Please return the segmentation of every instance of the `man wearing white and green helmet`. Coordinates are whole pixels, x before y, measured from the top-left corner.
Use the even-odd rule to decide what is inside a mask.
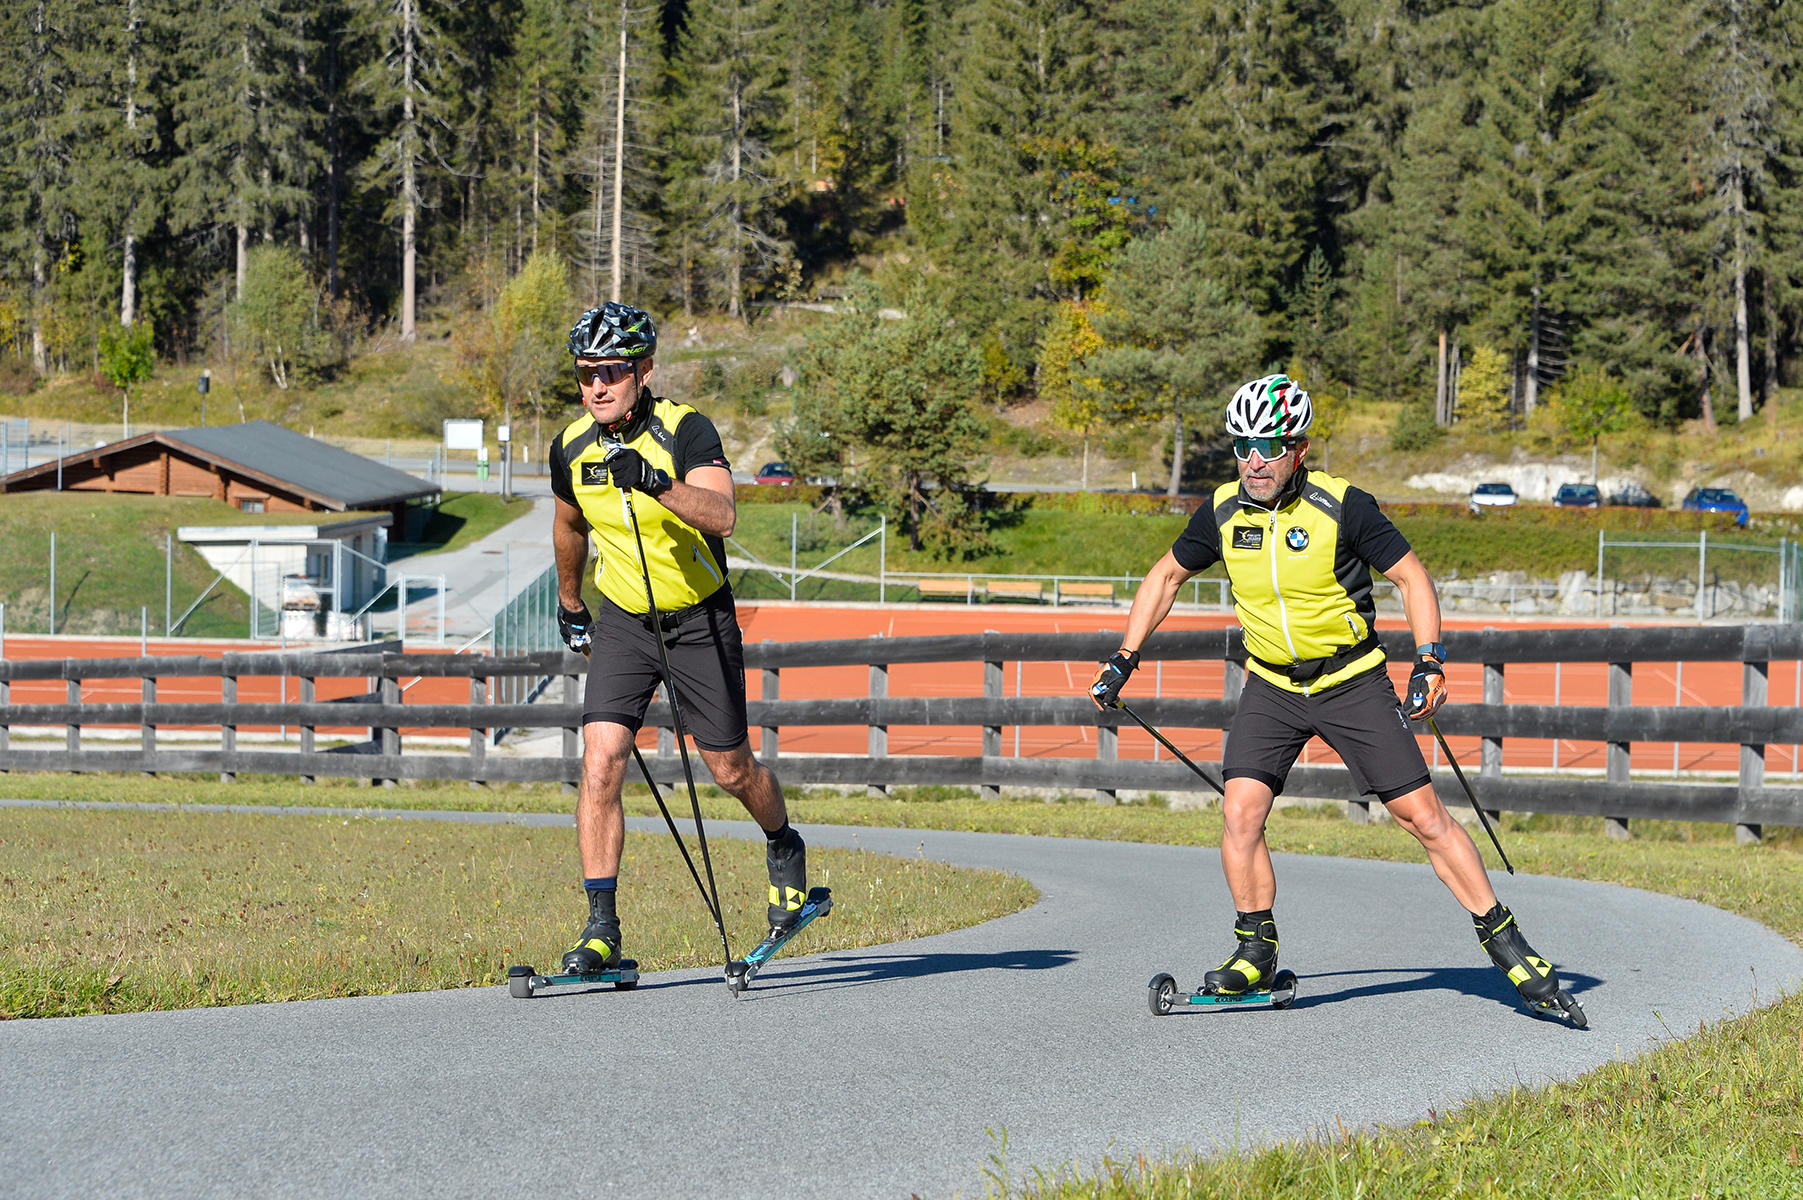
[[[1434,583],[1415,552],[1369,494],[1344,479],[1305,467],[1313,405],[1307,392],[1285,375],[1270,375],[1242,385],[1226,407],[1226,430],[1232,436],[1239,478],[1218,487],[1138,588],[1120,650],[1103,663],[1090,692],[1098,707],[1114,704],[1138,663],[1140,647],[1169,612],[1183,582],[1219,561],[1227,570],[1248,656],[1248,678],[1225,744],[1222,865],[1236,908],[1236,950],[1204,979],[1207,990],[1228,995],[1269,987],[1276,971],[1275,874],[1264,834],[1265,822],[1305,742],[1318,735],[1341,756],[1359,790],[1382,801],[1398,823],[1421,842],[1437,875],[1472,916],[1481,943],[1529,1003],[1544,1008],[1560,994],[1559,976],[1527,945],[1510,911],[1498,901],[1472,839],[1438,799],[1409,721],[1430,718],[1446,699],[1440,611]],[[1406,704],[1399,701],[1384,668],[1386,655],[1374,632],[1373,569],[1396,584],[1417,649]]]

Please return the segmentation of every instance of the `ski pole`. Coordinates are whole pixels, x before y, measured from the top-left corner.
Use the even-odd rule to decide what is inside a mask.
[[[690,798],[701,855],[706,872],[711,913],[721,940],[726,963],[730,965],[733,960],[723,923],[722,914],[690,761],[687,754],[684,730],[678,701],[656,606],[640,529],[631,499],[631,489],[622,487],[620,493],[633,531],[645,587],[650,625],[658,648],[667,697],[672,711],[673,730]],[[679,845],[683,842],[666,812],[666,819]],[[641,757],[641,770],[645,766]]]
[[[1156,739],[1220,795],[1225,796],[1223,785],[1206,772],[1179,749],[1157,729],[1142,718],[1123,701],[1117,698],[1113,705],[1122,710]]]
[[[1440,731],[1434,718],[1430,715],[1426,721],[1438,742],[1479,819],[1502,860],[1509,874],[1515,874],[1513,866],[1500,844],[1484,810],[1477,800],[1457,760]]]

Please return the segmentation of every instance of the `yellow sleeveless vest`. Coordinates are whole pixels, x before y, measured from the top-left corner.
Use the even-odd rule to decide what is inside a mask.
[[[1253,658],[1285,664],[1326,657],[1370,635],[1374,616],[1368,564],[1355,557],[1340,561],[1339,546],[1341,508],[1349,481],[1310,469],[1298,494],[1273,511],[1240,504],[1238,480],[1219,486],[1211,498],[1221,540],[1221,551],[1248,652]],[[1281,689],[1307,694],[1329,688],[1384,662],[1384,651],[1378,646],[1336,670],[1301,685],[1250,660],[1248,669]]]
[[[564,429],[558,440],[568,454],[569,482],[599,548],[594,575],[597,588],[605,598],[626,611],[641,614],[648,612],[639,548],[622,490],[610,483],[603,462],[609,449],[594,418],[586,412]],[[658,611],[663,615],[694,605],[717,591],[726,583],[724,544],[687,525],[652,496],[634,491],[630,498]],[[680,421],[697,411],[690,406],[659,397],[639,433],[622,442],[675,479],[675,434]]]

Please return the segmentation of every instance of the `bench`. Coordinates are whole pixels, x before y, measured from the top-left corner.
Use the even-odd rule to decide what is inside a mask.
[[[969,578],[956,579],[944,578],[923,578],[915,581],[920,600],[954,600],[967,603],[972,602],[972,584]]]
[[[1113,605],[1115,601],[1114,583],[1110,582],[1053,581],[1053,606],[1068,603],[1097,603]]]
[[[1039,580],[990,580],[985,583],[985,598],[990,601],[1004,600],[1042,603],[1044,598],[1043,585]]]

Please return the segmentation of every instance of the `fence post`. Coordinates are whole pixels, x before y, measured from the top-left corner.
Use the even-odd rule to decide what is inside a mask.
[[[141,719],[141,752],[147,767],[153,763],[156,750],[156,728],[149,718],[149,714],[146,710]],[[146,706],[154,704],[156,699],[157,682],[155,676],[145,676],[141,682],[141,701]],[[154,778],[156,773],[152,768],[141,771],[144,776]]]
[[[1114,763],[1118,761],[1118,726],[1097,723],[1097,762],[1102,763]],[[1111,805],[1118,803],[1118,792],[1112,788],[1096,788],[1093,793],[1094,803]]]
[[[0,677],[0,761],[10,752],[10,725],[6,715],[10,706],[10,680]],[[8,774],[8,768],[0,764],[0,774]]]
[[[1632,703],[1632,662],[1611,662],[1608,669],[1608,706],[1613,709],[1629,707]],[[1611,742],[1606,745],[1606,780],[1611,783],[1628,783],[1630,776],[1630,742]],[[1604,833],[1606,837],[1617,840],[1628,840],[1631,836],[1627,818],[1604,816]]]
[[[879,604],[884,603],[886,594],[886,514],[880,514],[879,537]]]
[[[475,788],[486,788],[486,774],[485,769],[487,737],[487,727],[473,724],[469,727],[469,745],[471,768],[470,787]],[[489,677],[472,673],[470,679],[469,698],[473,713],[481,711],[486,707]]]
[[[760,726],[760,756],[768,765],[773,767],[779,755],[779,731],[776,725]],[[765,701],[774,701],[780,699],[780,668],[766,667],[761,669],[761,698]],[[767,647],[773,644],[771,639],[764,639],[763,644]]]
[[[1700,621],[1705,619],[1704,605],[1705,601],[1706,575],[1707,529],[1699,531],[1699,553],[1697,574],[1696,617]]]
[[[236,750],[236,726],[234,716],[230,710],[237,703],[237,678],[230,665],[232,655],[228,653],[222,657],[222,671],[221,694],[222,704],[226,706],[225,721],[221,726],[221,749],[222,767],[229,767]],[[222,768],[219,778],[224,783],[235,782],[235,772]]]
[[[983,682],[985,699],[995,701],[1002,700],[1004,683],[1003,662],[987,658],[984,662]],[[986,725],[983,732],[981,753],[985,759],[1000,757],[1001,749],[1001,725]],[[1000,800],[1000,786],[985,783],[980,785],[980,798],[984,800]]]
[[[869,696],[873,703],[885,699],[888,695],[888,663],[872,663],[869,668]],[[877,724],[873,721],[868,730],[867,754],[874,763],[888,755],[887,726]],[[872,797],[886,797],[889,791],[885,785],[870,784],[867,789],[867,794]],[[884,635],[872,635],[879,638]]]
[[[575,760],[577,764],[577,779],[580,779],[581,763],[583,756],[582,731],[579,725],[567,726],[563,729],[562,746],[566,775],[562,790],[565,795],[576,793],[579,787],[567,777],[570,761]],[[563,697],[565,704],[580,707],[582,700],[581,681],[578,675],[564,675]]]
[[[1744,812],[1751,793],[1764,785],[1765,745],[1756,743],[1741,743],[1738,788],[1740,806]],[[1742,705],[1748,707],[1764,707],[1768,702],[1769,662],[1745,662],[1743,666],[1743,690]],[[1736,824],[1736,840],[1740,845],[1757,844],[1762,841],[1762,827],[1759,823],[1741,822]]]
[[[400,706],[402,699],[398,677],[390,673],[386,660],[378,686],[379,704],[383,706]],[[380,729],[378,752],[383,756],[399,756],[401,752],[398,718],[394,718]],[[397,778],[385,777],[380,780],[381,786],[388,789],[396,786]]]
[[[315,752],[315,727],[311,716],[305,716],[299,728],[299,746],[303,761],[308,761]],[[316,689],[315,678],[310,675],[300,676],[299,701],[302,706],[310,706],[316,701]],[[309,786],[315,782],[315,776],[308,774],[302,774],[299,781]]]
[[[67,673],[74,667],[73,660],[65,661],[66,704],[79,707],[81,703],[81,682],[79,676],[72,676]],[[78,714],[66,727],[66,749],[72,757],[81,750],[81,727]]]
[[[1483,670],[1483,704],[1499,706],[1505,703],[1505,663],[1485,662]],[[1481,778],[1500,778],[1502,762],[1502,738],[1498,736],[1485,736],[1481,743],[1479,774]],[[1486,809],[1487,813],[1494,819],[1500,819],[1500,810]]]
[[[1605,560],[1606,530],[1598,529],[1598,542],[1595,605],[1595,616],[1600,619],[1603,615],[1603,603]]]

